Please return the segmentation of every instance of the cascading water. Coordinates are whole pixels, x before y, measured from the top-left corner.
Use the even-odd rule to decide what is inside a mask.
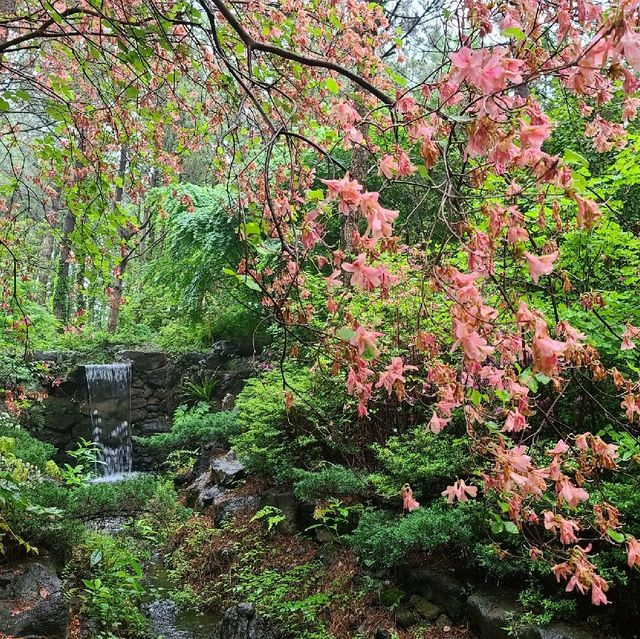
[[[101,452],[101,465],[104,480],[115,480],[132,470],[132,449],[130,429],[131,403],[131,368],[129,364],[107,364],[105,365],[86,365],[85,370],[92,427],[93,441],[97,443]]]

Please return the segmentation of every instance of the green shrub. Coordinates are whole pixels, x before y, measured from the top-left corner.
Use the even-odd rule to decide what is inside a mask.
[[[158,434],[149,437],[134,437],[135,442],[148,454],[165,459],[171,453],[178,450],[192,450],[208,444],[213,444],[219,446],[227,446],[232,436],[238,433],[240,429],[235,413],[226,411],[218,412],[212,412],[208,404],[202,402],[191,408],[183,406],[176,409],[171,432]]]
[[[88,534],[83,545],[75,550],[73,559],[66,569],[66,590],[71,602],[73,611],[79,614],[82,619],[93,627],[92,635],[99,639],[111,639],[116,637],[141,638],[147,637],[148,621],[141,609],[147,594],[142,566],[143,559],[147,558],[134,543],[127,539],[96,533]]]
[[[112,483],[92,483],[86,484],[72,491],[68,500],[67,511],[69,516],[85,520],[100,516],[129,515],[134,516],[143,512],[152,514],[163,521],[175,516],[181,508],[177,503],[177,495],[170,481],[150,475],[141,475],[123,481]]]
[[[44,480],[30,484],[25,492],[26,499],[36,507],[56,508],[61,512],[60,516],[54,517],[32,510],[25,513],[15,513],[7,519],[10,524],[19,535],[27,539],[40,550],[47,549],[59,559],[63,561],[69,557],[73,547],[81,542],[85,533],[85,527],[82,521],[69,517],[68,512],[69,499],[72,491],[62,484],[51,480]]]
[[[384,445],[374,444],[372,448],[378,461],[384,470],[384,474],[377,474],[371,478],[379,491],[388,496],[397,495],[402,485],[409,482],[417,496],[424,498],[428,496],[439,496],[442,490],[459,476],[464,475],[464,469],[468,462],[468,453],[464,441],[444,432],[437,435],[425,431],[424,427],[419,427],[407,433],[389,438]]]
[[[49,444],[40,441],[23,428],[17,425],[9,418],[0,416],[0,436],[9,437],[14,440],[13,452],[17,457],[43,471],[47,461],[51,459],[56,451],[55,447]]]
[[[152,521],[158,529],[163,530],[173,521],[183,518],[189,512],[179,504],[172,482],[149,475],[143,475],[123,481],[114,483],[86,483],[72,487],[48,480],[33,483],[28,486],[26,497],[32,505],[60,509],[61,515],[55,518],[37,512],[19,513],[8,519],[17,533],[38,547],[45,547],[62,559],[67,558],[74,547],[83,541],[86,531],[85,524],[103,517],[118,516],[144,516]]]
[[[344,449],[343,431],[347,431],[346,418],[343,414],[344,390],[336,385],[335,380],[324,379],[308,370],[288,368],[284,373],[288,388],[284,389],[281,370],[273,370],[256,379],[249,380],[236,400],[236,411],[242,427],[241,433],[232,439],[233,447],[251,471],[272,476],[278,480],[291,479],[295,468],[313,468],[322,460],[339,460]],[[293,400],[288,410],[285,401],[285,393],[290,393]]]
[[[294,486],[294,491],[297,498],[309,502],[340,496],[363,496],[367,493],[368,484],[365,476],[361,473],[339,465],[331,465],[316,471],[296,470],[293,475],[295,481]]]
[[[431,553],[447,549],[454,554],[462,555],[473,548],[474,543],[483,535],[484,530],[481,507],[477,502],[467,502],[452,507],[442,500],[427,507],[423,507],[405,516],[399,516],[383,511],[370,509],[364,512],[355,531],[347,537],[347,541],[354,549],[366,567],[389,568],[408,558],[415,552],[424,552]]]

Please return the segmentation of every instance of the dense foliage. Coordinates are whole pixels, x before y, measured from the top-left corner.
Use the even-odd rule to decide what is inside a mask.
[[[32,347],[73,348],[99,343],[151,344],[173,350],[201,348],[217,339],[238,338],[265,352],[265,371],[242,390],[232,414],[210,412],[206,406],[179,410],[172,431],[141,443],[157,455],[188,453],[208,444],[230,443],[251,471],[292,487],[298,496],[315,504],[334,532],[354,546],[362,561],[389,567],[418,553],[453,552],[493,579],[534,580],[522,597],[544,612],[536,587],[579,594],[596,606],[634,601],[640,564],[638,504],[640,393],[640,314],[639,165],[640,3],[538,0],[438,2],[402,36],[392,3],[313,0],[227,2],[223,0],[59,1],[8,0],[0,24],[0,125],[3,135],[0,193],[0,286],[3,292],[0,373],[3,402],[15,416],[39,398],[48,370],[22,361]],[[2,435],[2,528],[18,545],[30,544],[10,518],[27,513],[26,522],[52,508],[74,510],[69,495],[85,482],[80,469],[46,466],[50,452],[18,434]],[[37,494],[64,485],[65,499],[38,503]]]

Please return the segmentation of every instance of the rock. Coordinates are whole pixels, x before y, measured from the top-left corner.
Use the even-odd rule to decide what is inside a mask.
[[[217,506],[216,517],[216,521],[222,521],[242,512],[250,511],[259,509],[261,504],[259,495],[244,495],[230,498],[224,496],[219,499],[213,505]]]
[[[299,503],[293,492],[276,493],[275,491],[270,491],[265,495],[264,504],[276,507],[280,509],[285,519],[277,525],[278,531],[288,535],[294,535],[301,531],[304,527],[300,525],[299,516]]]
[[[211,477],[209,472],[204,472],[195,479],[186,489],[186,500],[188,505],[203,508],[214,505],[217,505],[226,492],[222,489],[211,482]]]
[[[467,601],[467,614],[472,627],[477,632],[481,639],[508,639],[510,635],[505,628],[514,622],[511,618],[515,608],[513,596],[504,592],[490,593],[479,591],[472,594]],[[528,629],[524,629],[518,634],[524,639],[532,639]]]
[[[412,595],[408,601],[408,605],[418,612],[421,617],[430,621],[435,620],[440,615],[441,611],[438,606],[424,598],[417,595]]]
[[[400,602],[404,600],[407,594],[402,590],[396,587],[391,586],[384,589],[380,592],[380,602],[383,606],[388,607],[393,607],[397,606]]]
[[[444,629],[448,627],[450,628],[453,624],[452,620],[445,614],[441,614],[435,619],[435,624],[438,629]]]
[[[587,629],[579,626],[572,626],[562,623],[558,623],[543,627],[539,627],[535,629],[536,635],[535,634],[536,639],[595,639],[596,635],[591,632]]]
[[[142,397],[132,397],[130,402],[130,406],[132,411],[145,408],[147,405],[147,400],[146,400]]]
[[[223,501],[227,491],[217,486],[209,486],[200,492],[196,500],[196,505],[201,508],[212,506],[218,507]]]
[[[227,393],[224,397],[221,404],[221,411],[230,411],[234,409],[235,405],[235,396],[231,393]]]
[[[211,479],[213,483],[226,487],[233,487],[245,476],[245,467],[243,463],[237,459],[234,453],[230,451],[223,456],[213,459],[210,466]]]
[[[164,639],[194,639],[194,635],[190,632],[176,628],[176,620],[178,612],[177,605],[172,600],[165,599],[153,602],[147,606],[147,611],[150,621],[150,639],[160,637]]]
[[[410,568],[401,573],[399,578],[400,582],[407,591],[417,594],[440,607],[455,623],[461,622],[465,617],[465,584],[452,573],[436,567],[423,567],[419,568]]]
[[[400,628],[405,629],[420,622],[422,617],[412,608],[407,605],[402,605],[395,610],[395,619],[396,623]]]
[[[5,634],[17,636],[45,634],[53,639],[64,635],[68,619],[68,609],[63,597],[63,588],[54,568],[43,559],[26,562],[17,566],[4,568],[0,572],[0,627]]]
[[[167,386],[169,379],[170,370],[168,366],[163,366],[163,367],[147,372],[144,377],[147,384],[152,388],[159,389]]]
[[[154,371],[167,365],[168,360],[166,354],[162,352],[150,351],[139,351],[127,350],[118,353],[118,359],[125,361],[130,361],[137,372],[141,372]]]
[[[213,638],[216,639],[278,639],[282,636],[281,633],[274,631],[263,617],[257,613],[252,605],[248,603],[241,603],[226,610]]]
[[[335,531],[325,527],[321,526],[317,528],[316,527],[315,532],[316,540],[321,544],[331,544],[337,541],[338,537]]]

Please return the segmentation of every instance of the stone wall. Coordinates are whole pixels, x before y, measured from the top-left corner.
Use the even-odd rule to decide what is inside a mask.
[[[144,350],[126,350],[114,351],[111,358],[112,362],[130,362],[132,368],[131,401],[131,414],[132,434],[142,436],[168,431],[171,426],[171,417],[178,406],[190,398],[186,385],[190,382],[199,383],[204,379],[214,378],[216,382],[212,399],[220,405],[228,395],[234,396],[241,390],[245,379],[253,375],[259,360],[247,346],[227,341],[215,343],[210,352],[192,352],[173,356],[163,352]],[[44,402],[44,413],[33,426],[41,440],[51,443],[59,449],[59,460],[65,461],[64,451],[75,449],[80,438],[91,439],[91,426],[84,364],[94,363],[85,361],[76,353],[35,353],[34,358],[41,361],[48,361],[63,372],[61,383],[47,389],[47,396]],[[134,466],[137,459],[134,450]]]

